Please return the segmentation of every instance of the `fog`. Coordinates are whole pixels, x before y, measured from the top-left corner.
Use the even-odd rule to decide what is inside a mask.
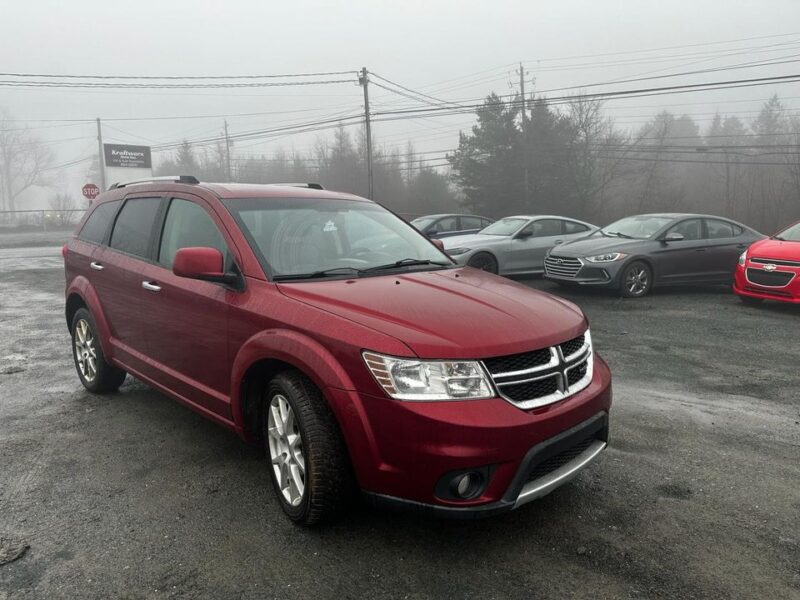
[[[480,193],[465,190],[465,175],[449,159],[459,146],[458,131],[469,132],[476,119],[474,111],[421,111],[452,102],[475,107],[493,91],[510,102],[519,91],[519,63],[524,67],[527,99],[793,75],[797,72],[800,6],[795,0],[763,2],[468,2],[338,3],[316,2],[3,2],[0,29],[1,70],[7,74],[198,77],[347,72],[341,75],[305,79],[348,80],[337,84],[270,87],[152,89],[20,87],[19,83],[43,80],[3,75],[0,96],[4,130],[29,130],[12,148],[29,148],[38,140],[48,148],[45,176],[17,197],[14,209],[54,207],[53,196],[61,192],[81,207],[80,186],[97,176],[91,162],[97,151],[95,118],[102,118],[104,142],[152,145],[154,168],[160,172],[179,161],[175,151],[181,140],[190,140],[197,163],[213,163],[217,142],[201,142],[220,136],[226,119],[232,138],[247,132],[297,126],[296,130],[233,140],[233,179],[245,179],[247,159],[268,158],[264,166],[294,155],[306,168],[285,173],[326,179],[321,183],[366,194],[361,121],[343,121],[337,136],[335,119],[363,113],[363,96],[355,71],[369,68],[371,112],[411,110],[403,119],[376,118],[372,128],[377,161],[375,196],[399,211],[418,214],[463,206],[497,217],[507,210],[537,211],[562,206],[566,211],[599,223],[628,211],[658,209],[677,204],[686,209],[724,212],[767,229],[797,216],[797,183],[782,166],[741,165],[740,180],[725,179],[725,198],[703,200],[723,193],[719,188],[707,189],[709,173],[684,172],[671,147],[647,159],[671,161],[655,178],[685,180],[682,190],[644,188],[644,171],[616,173],[602,194],[583,201],[572,184],[540,191],[518,189],[519,172],[508,172],[508,200],[494,204]],[[718,111],[724,117],[737,116],[749,136],[766,100],[777,94],[787,133],[796,118],[800,84],[795,80],[734,87],[602,99],[601,117],[613,119],[614,137],[628,144],[659,125],[651,119],[665,109],[677,119],[687,114],[699,131],[693,145],[710,145],[704,137]],[[416,170],[432,170],[447,188],[446,193],[408,185]],[[531,173],[549,161],[566,164],[567,158],[528,146]],[[351,159],[348,170],[334,168],[336,142]],[[776,195],[768,208],[748,206],[768,188]],[[277,175],[251,163],[249,179],[261,181]],[[749,186],[747,194],[731,199],[730,186]],[[786,134],[780,161],[786,161],[786,147],[799,142]],[[295,81],[295,77],[217,82]],[[568,114],[568,104],[552,104],[553,114]],[[329,121],[325,129],[299,125]],[[343,148],[342,134],[351,140],[351,148]],[[694,71],[702,72],[674,77],[653,78]],[[75,78],[72,83],[107,81]],[[214,174],[213,165],[205,164],[205,173]],[[400,158],[388,159],[395,148]]]

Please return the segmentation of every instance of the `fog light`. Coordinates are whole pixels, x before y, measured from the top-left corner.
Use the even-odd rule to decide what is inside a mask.
[[[483,479],[482,475],[477,472],[471,471],[461,474],[453,479],[452,485],[455,495],[463,499],[468,499],[476,495],[482,487]]]

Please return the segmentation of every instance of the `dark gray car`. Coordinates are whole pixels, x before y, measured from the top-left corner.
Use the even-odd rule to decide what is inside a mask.
[[[740,223],[716,216],[691,214],[661,213],[627,217],[600,229],[592,235],[581,240],[565,243],[552,250],[545,259],[545,277],[561,284],[617,288],[625,297],[640,297],[649,293],[653,286],[687,284],[724,284],[731,283],[738,258],[752,243],[766,236]]]

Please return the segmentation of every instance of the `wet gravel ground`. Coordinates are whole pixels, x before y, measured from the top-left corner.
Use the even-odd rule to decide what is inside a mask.
[[[57,248],[0,249],[0,600],[36,598],[591,598],[800,598],[800,307],[770,304],[750,309],[723,288],[668,290],[639,301],[581,292],[565,292],[540,279],[523,283],[564,295],[581,305],[590,317],[596,346],[613,368],[615,389],[611,446],[592,468],[546,498],[507,515],[468,524],[358,508],[330,527],[313,531],[296,528],[284,518],[270,488],[262,452],[129,377],[118,395],[95,396],[83,391],[74,372],[63,314],[63,278]]]

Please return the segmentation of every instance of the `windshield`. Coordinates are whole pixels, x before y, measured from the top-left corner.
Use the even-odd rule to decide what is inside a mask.
[[[800,242],[800,222],[793,225],[775,235],[775,239],[786,241]]]
[[[436,220],[436,217],[420,217],[411,221],[412,225],[421,231]]]
[[[503,236],[510,236],[520,229],[529,220],[524,218],[504,218],[493,223],[479,232],[481,234]]]
[[[453,266],[453,262],[410,225],[373,202],[332,199],[280,198],[225,199],[225,204],[239,224],[268,274],[277,280],[294,278],[355,275],[379,267],[374,273],[383,273],[392,268],[405,271]],[[407,264],[393,264],[402,261]]]
[[[626,217],[607,226],[599,230],[605,235],[638,239],[648,239],[654,234],[673,220],[673,217],[667,217],[640,215],[638,216]]]

